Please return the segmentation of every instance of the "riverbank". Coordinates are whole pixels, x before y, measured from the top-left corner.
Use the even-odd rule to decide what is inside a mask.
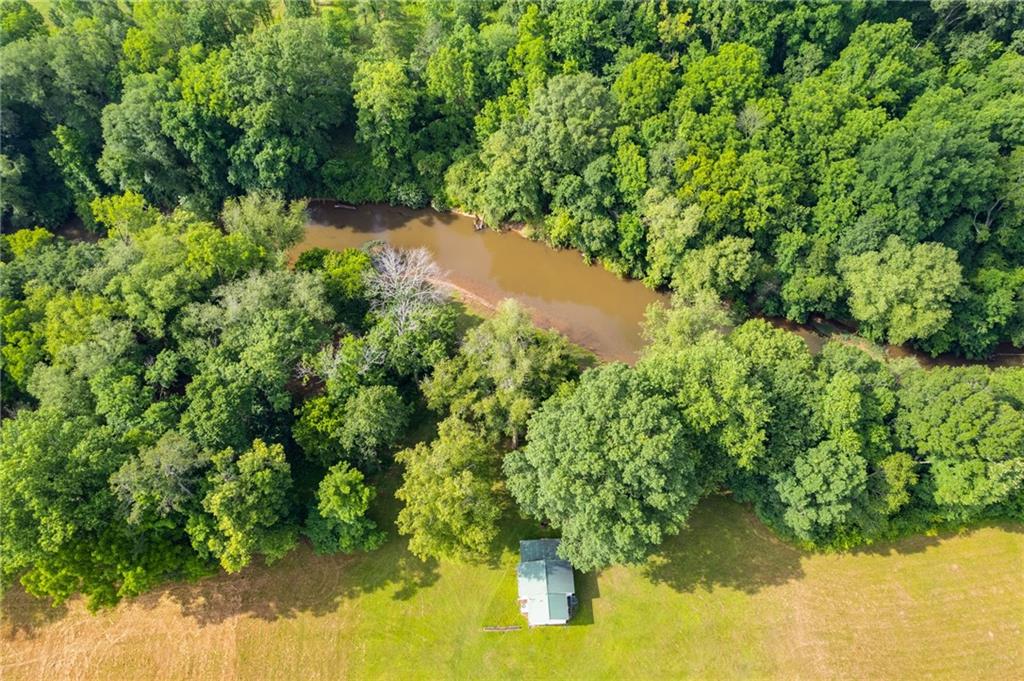
[[[620,280],[603,269],[585,264],[576,252],[554,250],[538,242],[489,229],[475,231],[472,219],[448,213],[383,206],[365,206],[357,211],[334,209],[332,204],[320,202],[311,205],[305,240],[290,254],[293,258],[303,251],[315,247],[336,249],[361,246],[371,240],[383,240],[398,248],[427,248],[443,271],[446,285],[474,304],[493,309],[504,297],[519,299],[539,326],[554,329],[606,360],[633,361],[644,344],[639,332],[647,306],[656,301],[668,301],[667,296],[647,289],[640,282]]]
[[[446,272],[443,283],[471,303],[491,310],[502,298],[515,297],[530,311],[537,325],[557,330],[606,361],[634,361],[644,344],[640,329],[647,307],[655,302],[669,303],[669,295],[648,289],[639,281],[622,279],[599,266],[585,263],[577,251],[550,248],[547,244],[527,238],[520,230],[475,230],[475,217],[458,211],[441,212],[373,204],[335,209],[332,201],[315,201],[310,204],[310,220],[304,242],[293,252],[293,257],[305,249],[317,247],[336,249],[359,246],[372,239],[381,239],[401,248],[426,247]],[[770,323],[800,336],[815,353],[829,338],[860,345],[878,357],[891,359],[912,358],[923,366],[959,365],[1024,366],[1024,354],[1005,347],[988,360],[971,360],[951,355],[932,357],[907,346],[877,346],[840,323],[818,318],[805,325],[782,318],[762,317]]]
[[[634,361],[644,344],[640,329],[648,305],[659,301],[668,304],[670,295],[645,288],[639,281],[623,279],[597,265],[587,264],[576,250],[556,249],[530,238],[520,226],[512,225],[506,230],[474,229],[475,216],[459,211],[438,212],[431,209],[416,210],[379,204],[337,206],[335,200],[321,199],[310,202],[310,219],[304,241],[290,253],[293,258],[313,246],[334,249],[360,246],[370,239],[382,239],[404,248],[427,247],[446,271],[443,284],[479,310],[493,310],[501,298],[514,297],[529,310],[536,325],[557,330],[605,361]],[[818,352],[826,341],[832,339],[855,344],[884,359],[912,358],[923,366],[957,366],[1024,367],[1024,353],[1004,342],[988,360],[973,360],[951,355],[932,357],[907,346],[879,346],[855,334],[856,330],[834,321],[817,318],[804,325],[782,318],[762,316],[768,323],[801,336],[813,352]],[[75,241],[96,241],[100,235],[85,230],[78,221],[72,221],[55,233]]]

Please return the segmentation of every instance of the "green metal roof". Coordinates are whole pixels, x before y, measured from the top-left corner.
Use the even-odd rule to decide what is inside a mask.
[[[547,589],[548,593],[572,594],[575,593],[574,581],[572,569],[569,563],[563,560],[556,560],[552,561],[545,561]]]
[[[559,624],[569,620],[569,597],[575,594],[573,571],[569,562],[557,557],[557,548],[560,540],[554,539],[520,541],[521,561],[517,568],[519,598],[523,602],[521,608],[527,616],[530,625]]]
[[[535,540],[524,540],[520,541],[520,550],[521,562],[528,562],[540,560],[558,560],[557,549],[560,543],[560,539],[537,539]]]
[[[548,606],[548,621],[552,622],[557,621],[567,621],[569,618],[568,596],[563,594],[550,594],[547,602]]]

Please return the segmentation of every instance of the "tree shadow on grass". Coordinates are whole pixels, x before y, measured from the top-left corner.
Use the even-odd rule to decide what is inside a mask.
[[[764,588],[783,584],[804,577],[801,560],[810,554],[784,541],[758,519],[747,507],[734,502],[724,495],[706,498],[692,514],[688,528],[675,537],[669,539],[642,567],[649,579],[683,592],[727,587],[747,593],[755,593]],[[848,550],[847,555],[905,555],[923,552],[951,538],[968,535],[983,528],[994,528],[1013,533],[1024,533],[1024,524],[1008,522],[985,522],[968,528],[952,529],[931,535],[919,534],[893,540],[882,541]]]
[[[177,603],[183,615],[194,620],[201,626],[220,623],[237,615],[270,621],[304,615],[322,616],[335,613],[343,601],[381,590],[390,590],[394,600],[406,600],[438,580],[437,563],[420,561],[406,552],[404,540],[394,539],[373,553],[347,556],[318,556],[304,544],[273,566],[256,565],[237,575],[222,575],[190,585],[179,585],[144,597],[155,605],[165,598]]]
[[[270,621],[304,615],[322,616],[336,612],[343,601],[383,590],[396,600],[406,600],[439,580],[437,561],[421,561],[408,551],[408,540],[396,534],[394,524],[398,509],[393,493],[400,481],[398,472],[392,468],[379,479],[379,497],[371,515],[389,532],[389,540],[377,550],[346,555],[317,556],[305,541],[278,562],[268,567],[258,556],[245,570],[233,575],[221,573],[192,582],[167,583],[133,599],[126,600],[124,606],[155,610],[173,602],[183,615],[195,621],[199,626],[214,625],[235,617],[250,617]],[[4,593],[2,630],[5,636],[32,635],[35,630],[63,617],[67,607],[52,608],[48,599],[36,599],[24,593],[19,585]]]
[[[191,582],[171,583],[131,600],[132,605],[155,610],[168,600],[178,607],[182,615],[193,620],[200,626],[214,625],[239,616],[271,621],[307,615],[318,617],[335,613],[344,601],[387,589],[394,600],[409,600],[420,590],[434,584],[439,578],[436,561],[422,561],[409,553],[406,539],[393,537],[384,546],[370,553],[324,556],[315,554],[306,541],[284,558],[270,566],[258,561],[235,575],[220,574]]]
[[[38,630],[63,618],[68,610],[65,604],[55,605],[48,599],[34,597],[28,594],[19,583],[5,590],[0,601],[0,611],[3,615],[0,619],[0,637],[6,640],[12,640],[16,638],[35,638],[38,634]]]
[[[513,604],[516,602],[515,573],[519,560],[519,542],[523,540],[560,537],[560,530],[544,525],[533,519],[524,517],[514,510],[507,513],[501,524],[501,531],[495,542],[487,562],[488,568],[509,570],[510,591],[499,595]],[[593,601],[600,597],[597,571],[585,573],[574,569],[574,582],[578,602],[577,608],[569,622],[569,626],[585,626],[594,624]],[[515,623],[525,622],[525,618],[516,613]]]
[[[804,576],[801,564],[802,552],[779,539],[746,508],[725,497],[717,496],[703,500],[691,515],[688,528],[668,541],[642,566],[646,576],[656,583],[665,584],[678,591],[691,592],[699,589],[710,591],[720,586],[754,594],[764,588],[781,585]]]
[[[238,615],[248,616],[270,621],[307,614],[321,616],[336,612],[342,601],[389,589],[394,600],[409,600],[420,590],[434,584],[439,577],[437,561],[421,561],[408,551],[408,540],[397,535],[394,528],[399,506],[393,495],[400,483],[399,471],[393,467],[377,480],[378,496],[370,515],[389,533],[389,540],[375,551],[343,555],[316,555],[306,542],[270,567],[257,561],[237,575],[219,575],[194,584],[177,585],[145,598],[154,598],[156,604],[165,596],[180,604],[182,613],[202,625],[218,623]]]
[[[920,553],[937,546],[945,541],[958,537],[967,537],[982,529],[989,528],[995,528],[1008,533],[1020,534],[1024,533],[1024,523],[1016,523],[1005,521],[983,521],[973,525],[961,527],[952,526],[929,534],[917,534],[900,538],[875,542],[870,544],[853,548],[849,552],[854,555],[877,555],[881,556],[898,555],[907,555]]]
[[[534,519],[522,516],[516,509],[512,508],[506,512],[499,525],[499,533],[492,544],[488,554],[482,562],[494,570],[511,564],[513,570],[519,561],[520,541],[543,538],[560,538],[560,531],[544,525]]]
[[[525,540],[560,537],[560,531],[530,518],[524,517],[512,508],[505,515],[500,525],[500,531],[492,546],[490,553],[484,562],[489,568],[507,571],[503,578],[503,586],[494,596],[500,602],[491,604],[485,619],[485,626],[504,625],[515,625],[526,626],[526,619],[517,609],[518,600],[516,574],[519,559],[520,541]],[[594,623],[593,600],[600,596],[597,573],[584,573],[574,569],[574,582],[578,601],[577,608],[569,622],[569,626],[590,625]]]

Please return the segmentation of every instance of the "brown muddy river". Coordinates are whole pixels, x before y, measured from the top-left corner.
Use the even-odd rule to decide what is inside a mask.
[[[554,249],[511,232],[474,231],[473,219],[449,213],[382,206],[362,206],[354,210],[333,207],[333,203],[312,203],[305,239],[294,253],[315,247],[334,249],[358,246],[377,238],[400,248],[426,247],[446,274],[447,281],[480,303],[490,306],[505,298],[515,298],[531,310],[538,325],[553,328],[606,359],[633,360],[642,345],[639,327],[648,304],[668,298],[643,286],[640,282],[622,280],[598,266],[588,266],[575,251]]]
[[[491,307],[504,298],[516,298],[532,311],[536,324],[555,329],[607,360],[634,361],[643,344],[641,325],[647,305],[659,300],[668,302],[668,295],[649,290],[639,282],[621,279],[597,265],[587,265],[576,250],[556,250],[512,232],[474,231],[473,219],[455,214],[380,205],[367,205],[352,209],[336,207],[333,202],[311,202],[305,240],[292,252],[293,257],[310,248],[340,249],[360,246],[371,240],[382,240],[401,248],[426,247],[446,274],[445,280],[473,302]],[[825,340],[815,329],[784,320],[767,320],[800,335],[816,353]],[[887,348],[889,356],[916,356],[923,365],[967,363],[955,357],[933,359],[900,347]],[[1024,365],[1024,356],[1010,347],[986,362],[990,365]]]

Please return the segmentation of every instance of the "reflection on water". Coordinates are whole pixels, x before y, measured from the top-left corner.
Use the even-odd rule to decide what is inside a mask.
[[[315,246],[331,249],[358,247],[370,240],[379,239],[401,248],[426,247],[447,275],[448,282],[491,307],[503,298],[514,297],[528,307],[539,325],[555,329],[606,359],[633,361],[643,344],[640,329],[646,307],[657,300],[667,301],[669,296],[646,289],[640,282],[620,279],[598,265],[588,266],[576,251],[554,249],[511,232],[475,231],[472,219],[454,214],[370,204],[353,209],[340,207],[331,202],[312,202],[304,241],[293,251],[292,257]],[[773,324],[802,336],[813,352],[819,352],[826,339],[811,327],[780,319],[768,319]],[[959,364],[965,361],[951,357],[934,360],[906,348],[892,347],[886,349],[892,357],[913,356],[924,364]],[[1024,356],[1010,347],[986,362],[991,365],[1024,365]]]

